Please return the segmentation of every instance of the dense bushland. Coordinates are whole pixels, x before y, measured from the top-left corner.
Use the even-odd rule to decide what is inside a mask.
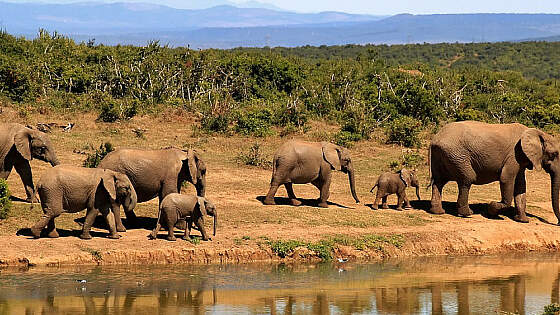
[[[496,122],[519,122],[545,129],[555,128],[560,122],[560,89],[557,85],[560,43],[445,44],[433,45],[307,47],[297,48],[214,50],[195,51],[187,48],[171,48],[152,42],[143,47],[95,45],[93,41],[78,44],[63,36],[41,31],[32,41],[0,33],[0,96],[26,111],[33,107],[40,110],[97,111],[101,121],[110,122],[132,118],[135,114],[156,113],[165,107],[178,107],[201,114],[200,129],[205,132],[266,136],[280,130],[280,135],[307,131],[309,119],[321,119],[340,124],[340,131],[331,138],[342,145],[367,138],[378,128],[387,132],[387,141],[410,146],[418,146],[420,130],[428,126],[436,126],[445,121],[473,119]]]

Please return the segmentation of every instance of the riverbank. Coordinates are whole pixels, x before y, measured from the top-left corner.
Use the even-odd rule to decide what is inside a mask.
[[[169,242],[162,238],[152,241],[146,237],[155,225],[157,214],[157,201],[140,204],[136,211],[142,226],[130,229],[118,240],[107,239],[101,222],[95,227],[92,240],[84,241],[77,238],[83,213],[62,215],[55,221],[61,237],[57,239],[31,239],[28,228],[41,216],[40,206],[15,202],[9,218],[0,221],[0,266],[23,266],[147,264],[216,264],[258,262],[307,261],[328,258],[358,261],[376,261],[381,259],[444,255],[482,255],[508,252],[555,251],[560,247],[560,230],[550,204],[550,180],[544,172],[527,172],[529,224],[522,224],[512,221],[511,214],[502,215],[498,220],[484,217],[487,202],[499,199],[499,186],[495,184],[472,187],[470,202],[476,215],[466,219],[455,216],[456,185],[452,182],[444,189],[444,207],[450,214],[436,216],[428,214],[430,191],[421,190],[422,201],[412,201],[415,210],[400,212],[393,210],[372,210],[369,206],[375,197],[368,192],[379,174],[389,169],[390,162],[402,160],[403,155],[412,154],[396,146],[380,144],[380,139],[360,142],[350,149],[357,173],[357,192],[364,204],[356,205],[350,194],[347,177],[341,173],[334,174],[329,201],[333,202],[328,209],[315,208],[313,199],[319,195],[312,185],[296,185],[293,189],[305,206],[295,207],[286,205],[264,206],[261,201],[268,188],[271,169],[240,164],[237,157],[258,141],[263,159],[271,160],[275,147],[292,137],[316,141],[330,132],[336,132],[335,128],[323,123],[314,123],[314,130],[304,135],[282,137],[253,138],[198,135],[192,131],[193,119],[187,115],[167,113],[154,117],[139,117],[123,123],[110,124],[96,123],[93,115],[35,115],[23,119],[9,109],[0,114],[3,121],[15,121],[32,124],[54,122],[62,125],[71,122],[76,124],[69,134],[55,129],[50,135],[62,164],[81,165],[85,155],[107,140],[117,147],[160,148],[170,146],[195,148],[200,152],[208,167],[207,195],[218,207],[220,218],[218,233],[211,242],[181,240]],[[13,171],[8,180],[13,195],[21,199],[25,195],[19,176]],[[427,186],[426,149],[416,152],[424,161],[417,166],[422,186]],[[35,182],[49,166],[39,161],[32,161]],[[277,194],[277,202],[285,204],[285,191],[282,187]],[[195,193],[192,185],[186,184],[183,193]],[[141,136],[136,136],[133,130],[138,128],[147,129]],[[396,204],[396,196],[388,198],[390,206]],[[415,196],[411,189],[409,197]]]

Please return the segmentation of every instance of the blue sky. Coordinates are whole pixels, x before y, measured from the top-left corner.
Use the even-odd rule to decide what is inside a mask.
[[[301,12],[338,11],[384,15],[403,13],[424,14],[449,13],[560,13],[560,0],[258,0],[258,1],[272,4],[281,8]],[[218,2],[223,0],[97,0],[7,0],[13,2],[95,2],[99,1],[106,2],[145,2],[168,5],[176,7],[188,7],[190,3],[204,4],[208,2]],[[245,2],[248,0],[228,0],[232,2]]]

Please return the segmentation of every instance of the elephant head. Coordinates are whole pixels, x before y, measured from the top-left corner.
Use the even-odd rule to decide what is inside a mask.
[[[199,216],[209,215],[213,217],[213,234],[215,237],[217,228],[218,222],[217,223],[218,217],[217,210],[214,204],[210,201],[205,198],[201,197],[198,197],[198,206],[197,210]]]
[[[401,180],[404,182],[406,187],[415,187],[416,189],[416,193],[418,200],[422,200],[421,199],[419,192],[420,184],[419,186],[419,181],[416,175],[416,171],[414,170],[411,171],[405,168],[399,171],[399,172]]]
[[[53,146],[50,140],[46,134],[37,130],[25,127],[20,129],[14,136],[14,145],[16,149],[25,159],[29,161],[35,158],[49,163],[53,166],[60,165]]]
[[[559,155],[560,149],[558,144],[553,137],[537,129],[527,129],[522,135],[520,142],[520,146],[523,153],[529,160],[528,168],[538,170],[542,168],[551,176],[551,191],[552,207],[556,216],[560,222],[559,198],[560,182],[560,162]]]
[[[102,178],[103,186],[110,196],[112,200],[122,205],[125,212],[129,212],[133,211],[137,203],[137,196],[135,190],[127,176],[121,173],[115,172],[109,170],[105,170]]]
[[[195,150],[189,149],[190,150],[184,151],[186,154],[182,161],[183,161],[183,168],[188,174],[188,179],[196,188],[198,196],[203,197],[205,196],[206,180],[206,168],[205,164],[202,160],[199,155]]]
[[[351,191],[352,195],[356,202],[356,204],[360,202],[357,196],[355,188],[355,173],[350,155],[347,149],[331,143],[323,142],[322,144],[323,158],[331,165],[332,169],[338,170],[348,174]]]

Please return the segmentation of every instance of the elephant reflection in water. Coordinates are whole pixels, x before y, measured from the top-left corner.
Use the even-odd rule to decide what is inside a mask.
[[[511,277],[503,283],[500,287],[500,306],[501,310],[505,312],[518,314],[523,315],[525,314],[525,300],[526,288],[525,284],[526,280],[526,276],[522,275],[517,275]]]
[[[551,303],[560,304],[560,270],[559,270],[554,280],[553,280],[551,296]]]
[[[419,312],[420,308],[419,297],[419,290],[415,288],[379,288],[375,289],[376,309],[381,313],[415,314]]]

